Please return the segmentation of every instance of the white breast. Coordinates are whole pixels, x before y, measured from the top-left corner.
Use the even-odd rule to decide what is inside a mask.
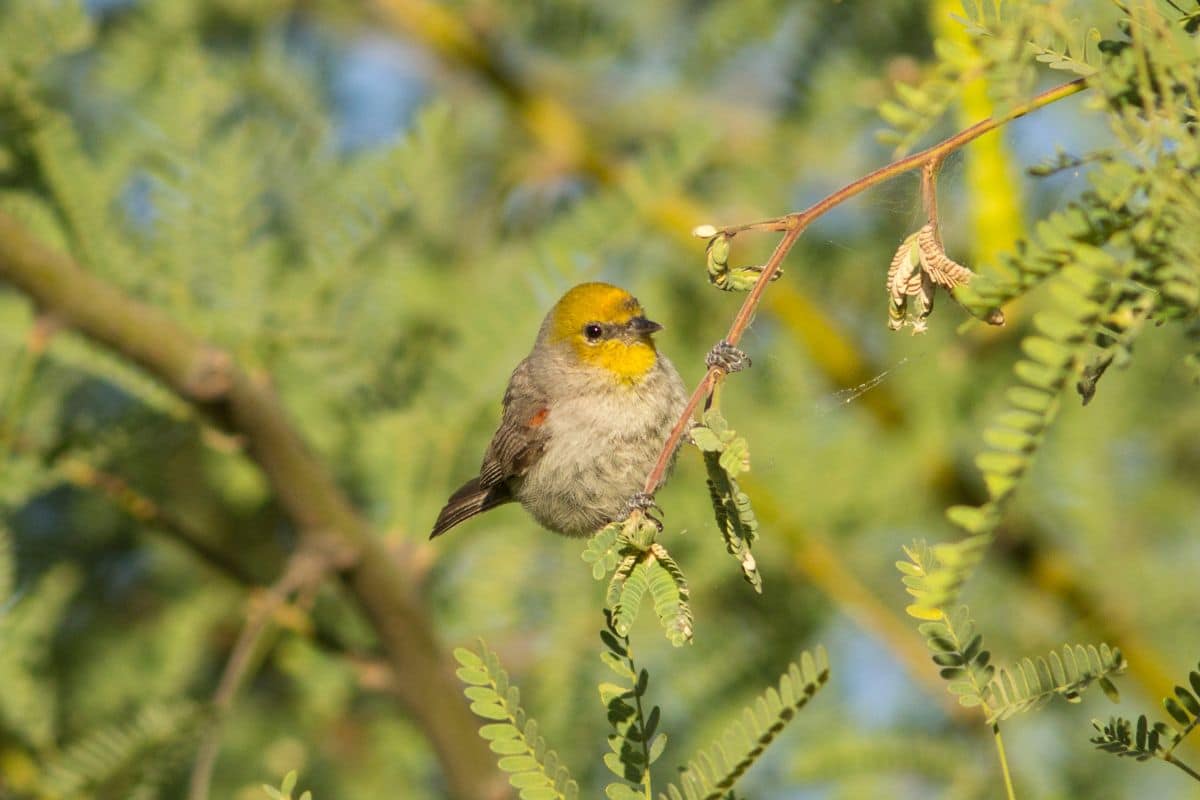
[[[598,384],[557,395],[545,424],[549,439],[545,451],[516,489],[516,496],[535,518],[548,528],[570,535],[588,535],[620,515],[630,497],[640,491],[660,452],[667,434],[687,401],[683,384],[671,363],[661,356],[655,368],[640,385]]]

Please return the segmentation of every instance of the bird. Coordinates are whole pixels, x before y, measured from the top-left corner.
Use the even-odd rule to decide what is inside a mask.
[[[451,495],[433,525],[430,540],[479,514],[516,501],[545,529],[571,537],[585,537],[630,514],[634,507],[648,508],[654,502],[642,491],[673,427],[687,405],[688,395],[677,368],[657,348],[652,336],[663,327],[647,318],[639,301],[626,290],[608,283],[590,282],[571,287],[549,311],[541,325],[531,352],[514,369],[503,397],[502,419],[484,454],[479,473]]]

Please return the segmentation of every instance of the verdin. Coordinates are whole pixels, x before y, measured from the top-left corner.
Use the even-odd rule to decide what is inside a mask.
[[[687,403],[687,391],[674,365],[657,351],[651,335],[662,327],[646,318],[638,301],[623,289],[604,283],[584,283],[569,290],[545,317],[531,352],[514,370],[503,398],[503,418],[486,451],[479,474],[452,494],[433,526],[431,539],[481,512],[517,500],[542,526],[567,536],[586,536],[628,513],[637,500],[670,431]]]

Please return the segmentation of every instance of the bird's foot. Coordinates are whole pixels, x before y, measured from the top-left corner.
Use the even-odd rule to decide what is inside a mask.
[[[640,511],[644,517],[653,523],[660,532],[664,529],[660,519],[649,512],[654,511],[660,514],[664,512],[656,503],[653,495],[645,492],[639,492],[628,498],[623,515],[626,519],[636,511]]]
[[[728,374],[740,371],[751,366],[752,362],[750,356],[727,341],[723,340],[712,348],[706,356],[705,363],[709,368],[718,367]]]

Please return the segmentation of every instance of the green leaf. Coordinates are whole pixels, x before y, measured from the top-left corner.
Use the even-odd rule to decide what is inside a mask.
[[[1023,340],[1021,344],[1023,350],[1035,361],[1054,368],[1061,368],[1068,364],[1073,358],[1073,349],[1046,338],[1035,336],[1031,336]]]
[[[46,757],[38,787],[49,797],[83,797],[93,795],[90,790],[126,779],[148,763],[167,756],[174,745],[199,731],[204,720],[203,712],[194,703],[183,701],[170,703],[148,703],[129,717],[113,723],[99,725]]]
[[[749,498],[740,488],[735,478],[731,475],[722,459],[727,453],[719,457],[712,453],[704,453],[704,460],[708,478],[707,482],[716,521],[725,541],[727,551],[738,561],[744,577],[759,594],[762,590],[762,583],[751,548],[757,536],[758,523],[753,511]]]
[[[632,691],[629,687],[623,686],[608,682],[600,683],[598,687],[602,702],[606,705],[614,699],[622,698]]]
[[[723,736],[688,762],[676,785],[668,786],[666,797],[723,798],[746,771],[762,754],[766,748],[827,681],[829,676],[828,659],[823,647],[818,647],[816,654],[802,653],[800,667],[793,663],[779,681],[779,688],[759,697],[755,706],[747,707],[743,714],[747,728],[755,732],[753,742],[738,723],[730,725]],[[789,704],[783,706],[785,697]]]
[[[725,443],[711,429],[704,426],[695,426],[689,431],[693,442],[700,450],[708,452],[719,452],[724,449]]]
[[[287,773],[282,780],[280,788],[283,793],[290,795],[297,783],[297,774],[295,770],[292,770]]]
[[[996,521],[995,514],[987,507],[982,508],[970,506],[956,505],[947,509],[946,516],[949,521],[958,526],[968,533],[977,534],[988,532],[994,527]]]
[[[1070,340],[1079,336],[1083,327],[1076,318],[1055,310],[1047,310],[1036,313],[1033,319],[1035,327],[1045,334],[1052,340],[1059,342]]]
[[[614,575],[614,583],[610,583],[610,589],[616,589],[609,594],[614,598],[610,606],[613,614],[613,631],[622,636],[627,636],[638,615],[642,601],[649,587],[647,579],[647,566],[644,558],[639,558],[623,580],[617,582],[617,577],[622,574],[620,568]]]
[[[521,800],[558,800],[564,796],[556,787],[550,786],[544,787],[526,787],[521,789],[520,794]]]
[[[489,747],[492,752],[503,755],[525,754],[529,750],[522,739],[506,738],[501,739],[495,739],[489,742]]]
[[[732,478],[750,469],[750,458],[748,445],[744,437],[736,437],[727,444],[724,450],[720,455],[718,462],[723,470]]]
[[[488,673],[482,667],[478,668],[470,667],[460,667],[455,674],[462,682],[478,686],[485,684],[489,682]]]
[[[1012,475],[993,472],[984,475],[984,481],[989,494],[994,501],[998,502],[1008,497],[1014,490],[1017,484],[1017,478]]]
[[[652,739],[649,746],[649,763],[654,763],[660,758],[665,749],[668,739],[667,734],[661,733]]]
[[[516,727],[509,723],[497,723],[495,724],[486,724],[481,727],[479,732],[481,737],[487,740],[512,739],[520,737],[520,732]]]
[[[624,545],[623,535],[625,526],[621,523],[612,523],[599,531],[589,539],[585,548],[581,555],[582,560],[591,564],[591,571],[594,579],[601,580],[607,574],[616,568],[620,559],[620,548]]]
[[[1017,453],[1006,453],[994,451],[986,451],[976,456],[975,461],[977,466],[985,473],[994,473],[1002,475],[1014,475],[1022,472],[1028,463],[1028,458],[1025,454]]]
[[[1178,702],[1174,698],[1168,697],[1163,699],[1163,705],[1168,714],[1180,724],[1187,727],[1191,722],[1191,717]]]
[[[525,790],[531,788],[540,788],[552,785],[550,779],[542,773],[534,771],[516,772],[509,776],[509,784],[515,788]]]
[[[1036,434],[1041,432],[1046,421],[1044,415],[1017,409],[1004,412],[996,416],[995,420],[998,427],[1005,427],[1031,434]]]
[[[1063,646],[1061,653],[1051,652],[1047,658],[1023,659],[1010,669],[1000,669],[988,687],[989,705],[991,709],[988,723],[994,723],[1040,706],[1056,695],[1070,702],[1079,702],[1081,694],[1093,683],[1097,683],[1112,700],[1116,691],[1109,678],[1124,671],[1126,664],[1120,650],[1103,645],[1099,647]]]
[[[645,795],[639,793],[630,788],[627,784],[619,783],[612,783],[607,786],[605,790],[605,796],[611,800],[644,800]]]
[[[472,669],[484,669],[484,663],[475,653],[468,649],[460,647],[453,649],[453,655],[462,667]]]
[[[609,652],[605,652],[600,655],[602,661],[612,670],[616,673],[632,682],[636,679],[636,676],[630,668],[624,658],[613,653]]]
[[[524,772],[536,769],[539,765],[537,761],[531,756],[527,755],[513,755],[500,758],[498,762],[498,766],[502,771],[509,772]]]
[[[1175,692],[1176,696],[1181,706],[1189,712],[1193,718],[1200,718],[1200,703],[1188,690],[1181,686],[1175,686]]]
[[[661,544],[652,545],[651,557],[646,563],[647,583],[656,613],[668,639],[677,647],[692,641],[693,629],[693,617],[689,603],[690,593],[687,583],[678,565]]]
[[[455,651],[455,658],[463,665],[457,672],[471,678],[463,693],[473,701],[470,706],[473,713],[485,719],[498,721],[480,726],[480,736],[489,743],[489,749],[500,757],[497,762],[500,770],[511,773],[509,783],[519,789],[522,800],[568,799],[577,797],[578,787],[566,769],[559,764],[557,753],[548,748],[543,738],[539,735],[537,722],[528,716],[520,704],[520,694],[516,686],[511,686],[497,656],[480,640],[478,655],[469,651]]]
[[[618,753],[605,753],[602,759],[608,770],[618,777],[626,778],[626,766],[622,761]]]
[[[1030,386],[1049,392],[1057,391],[1065,376],[1064,368],[1057,366],[1051,366],[1027,360],[1020,360],[1014,366],[1014,373]]]
[[[1043,415],[1049,412],[1054,404],[1055,396],[1052,391],[1020,386],[1007,390],[1006,395],[1009,402],[1015,407]]]
[[[628,650],[626,645],[622,643],[616,634],[609,630],[601,630],[600,635],[602,641],[607,649],[616,656],[624,657],[628,655]]]
[[[505,720],[509,718],[509,714],[503,705],[492,703],[487,703],[475,702],[470,705],[470,710],[476,715],[485,719],[494,720]]]
[[[1001,426],[992,426],[984,430],[983,438],[986,444],[995,450],[1016,453],[1025,453],[1031,451],[1036,447],[1037,437],[1025,432]]]
[[[492,703],[500,703],[501,700],[498,694],[489,686],[476,686],[472,685],[467,687],[464,691],[465,696],[469,699],[475,702]]]

